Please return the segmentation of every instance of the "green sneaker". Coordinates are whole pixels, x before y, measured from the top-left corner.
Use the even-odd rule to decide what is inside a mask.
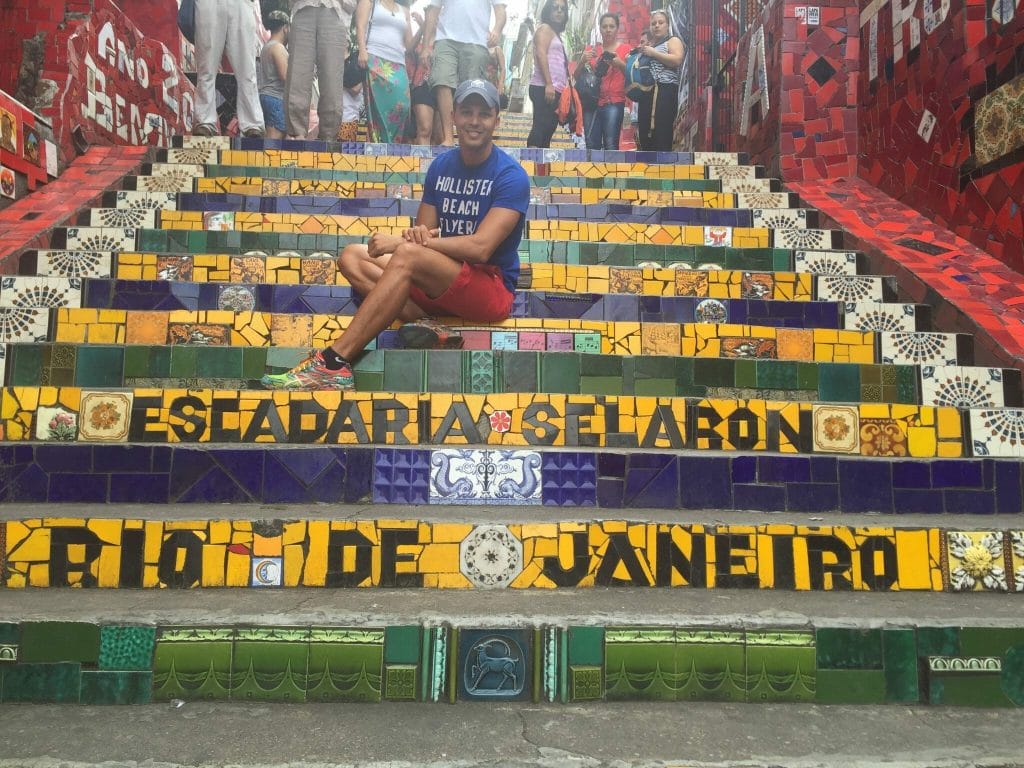
[[[266,375],[262,377],[261,384],[268,389],[289,390],[331,390],[354,391],[355,387],[353,374],[350,365],[346,363],[339,369],[333,370],[326,366],[322,351],[318,350],[289,371],[281,374]]]

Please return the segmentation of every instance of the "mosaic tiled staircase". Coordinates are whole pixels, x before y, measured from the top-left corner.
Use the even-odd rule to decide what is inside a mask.
[[[155,625],[124,619],[65,623],[0,617],[0,701],[132,702],[174,698],[497,700],[687,699],[1011,705],[1024,703],[1024,627],[1011,596],[988,595],[988,617],[936,622],[913,613],[886,624],[861,611],[848,620],[745,616],[714,620],[644,614],[644,588],[761,588],[781,597],[805,591],[1024,592],[1020,371],[973,366],[971,337],[932,328],[929,306],[900,303],[894,280],[867,274],[860,254],[843,250],[841,233],[818,228],[816,214],[737,155],[513,150],[534,180],[522,279],[510,321],[464,328],[464,351],[397,350],[394,330],[384,331],[356,368],[358,394],[266,392],[254,382],[265,372],[283,370],[346,326],[356,302],[332,264],[340,246],[410,222],[431,150],[399,146],[183,139],[43,248],[22,254],[20,275],[3,278],[0,569],[7,587],[333,587],[510,589],[617,586],[636,590],[636,616],[606,621],[581,610],[555,621],[536,589],[536,614],[489,622],[383,616],[345,626],[172,617]],[[945,514],[906,521],[894,513]]]

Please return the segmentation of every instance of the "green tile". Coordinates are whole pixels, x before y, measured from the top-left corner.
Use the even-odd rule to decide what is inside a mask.
[[[129,626],[102,626],[100,632],[99,669],[104,670],[152,670],[153,656],[156,631],[154,627]]]
[[[69,661],[50,663],[20,663],[4,667],[2,689],[0,689],[0,701],[7,703],[21,702],[40,703],[79,702],[81,669],[79,663]]]
[[[960,632],[960,653],[964,656],[993,656],[1002,657],[1012,647],[1024,647],[1024,628],[962,628]]]
[[[90,345],[84,345],[78,348],[76,367],[76,385],[88,387],[118,387],[123,386],[124,357],[124,347]]]
[[[811,633],[781,631],[777,632],[748,632],[746,648],[746,678],[747,700],[751,702],[814,701],[815,693],[816,653]]]
[[[583,701],[600,700],[603,696],[604,691],[602,675],[603,669],[599,666],[571,665],[569,669],[570,684],[569,701]]]
[[[896,382],[897,392],[896,400],[900,403],[919,403],[919,399],[918,380],[915,366],[898,366]]]
[[[230,629],[220,629],[164,628],[161,632],[156,644],[153,667],[153,698],[158,701],[178,698],[188,700],[226,700],[230,699],[231,665],[234,632]]]
[[[502,367],[501,392],[535,392],[540,391],[539,376],[539,365],[540,353],[533,351],[508,351],[499,353],[502,357]]]
[[[744,388],[754,388],[758,387],[758,380],[761,375],[760,370],[762,362],[771,362],[769,361],[741,360],[734,360],[733,375],[734,386]]]
[[[671,397],[679,395],[679,388],[675,379],[670,379],[648,378],[649,379],[633,380],[633,385],[630,392],[630,379],[624,379],[621,385],[624,390],[621,394],[630,394],[638,396],[660,396]]]
[[[0,622],[0,644],[9,644],[18,645],[20,636],[19,625],[16,623]]]
[[[539,359],[541,371],[541,391],[557,393],[578,393],[580,381],[580,355],[573,353],[542,354]]]
[[[579,382],[579,392],[582,394],[605,395],[619,395],[623,394],[623,380],[621,376],[581,376]],[[672,389],[675,389],[674,382],[672,382]]]
[[[355,369],[354,374],[355,385],[357,391],[377,392],[385,390],[383,383],[384,376],[383,373],[369,372],[362,372]]]
[[[585,666],[603,666],[603,650],[605,631],[603,627],[595,626],[569,626],[568,631],[568,660],[570,664]]]
[[[263,347],[249,347],[247,348],[242,348],[242,378],[249,380],[260,379],[266,371],[267,352],[267,348]]]
[[[243,378],[243,347],[204,347],[200,346],[196,350],[196,368],[199,378]]]
[[[853,670],[883,670],[882,633],[880,629],[826,628],[816,629],[817,669]]]
[[[233,700],[304,702],[309,650],[309,631],[300,629],[253,630],[239,629],[234,645],[231,666],[230,695]]]
[[[1024,648],[1016,646],[1008,650],[1002,661],[1001,685],[1004,693],[1016,706],[1024,706]]]
[[[819,669],[816,674],[816,702],[820,704],[880,704],[886,702],[886,687],[885,672],[881,670]]]
[[[941,674],[931,673],[929,677],[929,703],[935,705],[948,705],[991,708],[1013,706],[1011,701],[1002,690],[1000,676],[996,674],[975,674],[965,673]]]
[[[169,373],[171,377],[180,378],[193,378],[197,376],[197,354],[199,347],[186,345],[172,345],[171,350]]]
[[[861,384],[882,384],[882,370],[883,366],[871,364],[873,365],[860,365]],[[891,366],[884,366],[887,368]]]
[[[859,366],[855,364],[834,363],[823,367],[819,371],[818,388],[820,399],[831,402],[857,402],[860,394]]]
[[[112,705],[143,704],[151,702],[153,675],[151,671],[82,671],[81,678],[80,703],[85,704]]]
[[[388,391],[405,392],[414,392],[421,391],[423,387],[425,362],[423,350],[388,350],[385,359],[385,365],[383,379],[383,388]]]
[[[421,649],[421,630],[419,626],[413,625],[409,626],[390,626],[385,629],[384,640],[384,663],[403,664],[415,664],[419,662]]]
[[[19,653],[19,660],[26,663],[37,662],[56,662],[71,661],[94,664],[98,661],[100,645],[100,632],[98,626],[90,623],[68,622],[22,622],[21,627],[21,641]]]
[[[463,380],[466,391],[475,394],[491,394],[495,389],[494,359],[492,350],[472,350],[462,357],[464,367]]]
[[[418,667],[414,664],[385,664],[384,670],[385,678],[383,699],[391,701],[416,701]]]
[[[719,358],[696,358],[694,362],[694,384],[710,387],[735,387],[734,360]]]
[[[746,700],[745,680],[746,658],[741,634],[736,632],[737,642],[677,642],[675,656],[675,677],[676,699],[682,701],[732,701],[741,702]]]
[[[43,359],[43,345],[13,344],[7,346],[10,356],[8,363],[8,381],[11,386],[38,386],[42,383]]]
[[[955,627],[918,627],[916,631],[917,639],[917,657],[938,656],[956,656],[960,655],[959,629]]]
[[[637,700],[652,701],[672,701],[676,699],[675,642],[631,642],[627,643],[605,642],[605,662],[606,698],[611,701]]]
[[[360,631],[315,629],[311,633],[308,670],[307,701],[380,701],[382,697],[383,659],[384,644],[382,632],[373,633]],[[379,641],[370,636],[379,635]]]
[[[756,361],[757,381],[757,388],[768,389],[797,390],[799,382],[798,367],[796,362],[767,360],[769,361]],[[741,361],[749,364],[755,361]]]
[[[149,368],[150,351],[150,347],[138,345],[132,345],[124,347],[124,374],[126,378],[131,378],[148,377],[152,375]]]
[[[891,702],[911,703],[920,701],[919,664],[916,649],[917,643],[914,629],[884,629],[882,636],[883,660],[886,682],[886,699]]]
[[[797,363],[798,377],[798,389],[805,390],[818,391],[819,387],[818,383],[819,377],[819,364],[810,362],[802,362]]]

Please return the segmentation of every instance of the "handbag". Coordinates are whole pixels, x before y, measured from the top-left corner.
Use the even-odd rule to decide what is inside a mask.
[[[584,110],[590,111],[596,108],[599,102],[601,85],[601,79],[588,65],[581,68],[575,78],[575,86],[581,104]]]
[[[368,75],[367,69],[360,66],[358,45],[350,44],[350,50],[344,61],[343,76],[343,88],[350,89],[365,81]],[[376,1],[371,5],[371,13],[367,23],[366,37],[368,41],[376,8]],[[353,37],[356,37],[354,25],[353,20]]]
[[[195,44],[195,4],[194,0],[181,0],[177,15],[177,25],[183,37],[190,43]]]
[[[569,132],[578,135],[583,135],[583,109],[578,92],[572,84],[568,84],[559,95],[559,100],[556,109],[556,116],[559,123],[565,125]]]

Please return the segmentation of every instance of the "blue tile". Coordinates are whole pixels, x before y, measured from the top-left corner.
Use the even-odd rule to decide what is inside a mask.
[[[755,456],[737,456],[732,459],[732,483],[751,483],[756,480],[757,460]]]
[[[1002,514],[1019,514],[1024,507],[1024,494],[1022,490],[1021,476],[1022,464],[1018,461],[995,461],[994,465],[996,506],[996,512]]]
[[[904,460],[895,463],[893,469],[893,488],[927,489],[932,487],[931,472],[929,462],[923,461]]]
[[[982,479],[982,470],[981,461],[975,460],[962,459],[958,460],[934,460],[930,463],[932,471],[932,488],[981,488],[983,484]]]
[[[238,486],[254,499],[262,499],[264,465],[267,457],[274,450],[262,448],[253,449],[239,448],[222,448],[209,452],[215,461],[232,479]]]
[[[839,459],[839,472],[841,512],[891,512],[893,508],[892,481],[892,466],[891,462],[866,459]]]
[[[679,491],[680,507],[686,509],[733,509],[732,478],[732,457],[696,456],[685,454],[678,457],[680,487]]]
[[[36,447],[35,459],[40,468],[48,473],[74,470],[81,471],[88,471],[92,466],[92,450],[93,446],[85,444],[78,445],[60,444],[43,444]]]
[[[778,486],[735,484],[734,489],[734,508],[738,510],[756,510],[760,512],[777,512],[786,511],[785,487]]]
[[[343,501],[347,503],[369,500],[371,493],[372,478],[373,474],[374,448],[348,448],[346,449],[334,449],[345,453],[344,459],[346,471]]]
[[[626,455],[617,453],[598,453],[598,473],[599,477],[611,477],[625,479],[626,463]]]
[[[430,450],[376,449],[373,478],[373,498],[375,503],[420,503],[425,504],[429,502],[430,465],[429,460]]]
[[[108,501],[108,476],[93,474],[51,473],[47,501],[54,503],[71,502],[84,503],[104,503]]]
[[[657,454],[636,454],[630,458],[630,466],[626,478],[624,502],[626,506],[633,508],[649,508],[653,507],[672,508],[678,506],[679,490],[679,479],[678,464],[674,456],[665,456]]]
[[[834,483],[838,482],[838,461],[836,457],[822,456],[811,456],[810,461],[811,481],[818,483]]]
[[[624,496],[624,480],[615,478],[599,477],[597,484],[597,502],[599,507],[605,509],[622,509]]]
[[[901,514],[927,514],[942,513],[944,509],[944,503],[943,492],[938,490],[897,488],[893,490],[894,504],[894,512]]]
[[[47,502],[49,480],[48,475],[35,464],[26,466],[12,466],[0,472],[0,497],[5,501],[28,502]]]
[[[152,470],[152,458],[153,450],[151,446],[135,445],[96,445],[92,447],[92,465],[94,472],[105,473],[117,471],[124,473],[133,472],[148,472]]]
[[[333,462],[314,480],[307,485],[307,500],[316,503],[341,503],[344,499],[346,469],[342,463]]]
[[[995,498],[992,492],[983,490],[977,491],[973,490],[951,489],[944,491],[946,508],[947,512],[955,514],[995,514]]]
[[[838,485],[831,484],[796,482],[786,484],[786,491],[788,499],[787,511],[794,512],[822,512],[837,511],[839,507],[839,500]]]
[[[166,504],[168,500],[168,491],[169,479],[166,474],[132,474],[110,473],[110,484],[109,499],[111,503],[143,503]]]
[[[596,502],[597,475],[594,454],[582,452],[544,452],[542,456],[542,504],[552,506],[593,506]]]
[[[268,455],[268,461],[276,461],[289,470],[301,482],[307,485],[313,482],[330,466],[336,463],[337,457],[329,447],[300,449],[297,450],[276,451]]]
[[[809,482],[811,477],[809,456],[758,456],[758,463],[757,476],[760,481],[769,483],[782,482]]]

